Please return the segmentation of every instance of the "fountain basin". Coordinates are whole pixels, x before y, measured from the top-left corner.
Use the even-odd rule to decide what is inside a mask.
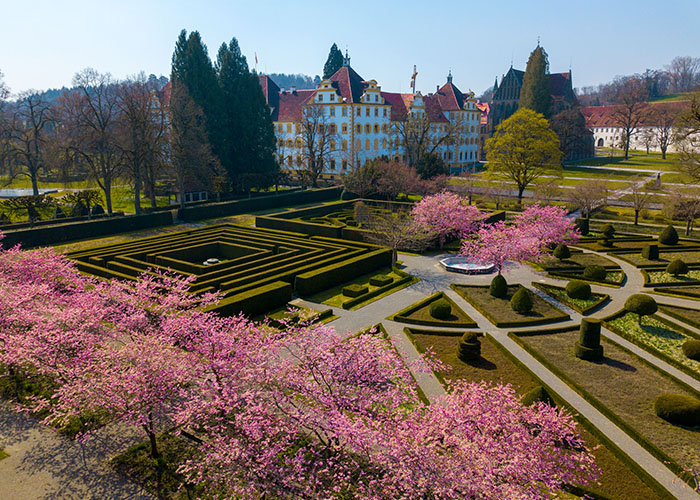
[[[489,265],[478,264],[464,257],[448,257],[439,261],[446,271],[452,272],[456,272],[464,274],[488,274],[494,272],[495,266],[491,264]]]

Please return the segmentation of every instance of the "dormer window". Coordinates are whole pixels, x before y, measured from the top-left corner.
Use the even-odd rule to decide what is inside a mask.
[[[335,96],[336,98],[335,94],[330,94],[330,101],[335,101]]]
[[[323,102],[323,94],[319,94],[318,97],[317,102]]]

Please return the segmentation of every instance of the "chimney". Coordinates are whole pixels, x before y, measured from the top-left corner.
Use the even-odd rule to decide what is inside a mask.
[[[296,86],[292,86],[291,85],[290,90],[292,94],[296,94]]]
[[[436,93],[439,93],[439,90],[440,86],[438,85],[436,85]]]

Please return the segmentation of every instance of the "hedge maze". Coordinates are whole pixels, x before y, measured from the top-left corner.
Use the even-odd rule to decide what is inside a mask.
[[[137,279],[139,275],[152,269],[171,270],[183,276],[196,276],[190,287],[193,293],[220,291],[224,297],[212,309],[223,314],[243,313],[257,315],[286,304],[291,298],[293,292],[301,296],[308,296],[391,264],[391,250],[379,246],[306,234],[226,224],[152,237],[69,253],[68,257],[75,261],[79,270],[102,278]]]

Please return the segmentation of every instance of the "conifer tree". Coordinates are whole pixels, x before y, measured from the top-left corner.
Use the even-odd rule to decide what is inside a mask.
[[[548,116],[551,103],[551,91],[550,87],[548,57],[544,49],[538,45],[536,49],[530,54],[524,76],[520,94],[519,108],[528,108],[538,113]]]
[[[341,51],[340,51],[334,42],[330,50],[329,55],[325,64],[323,74],[323,79],[327,79],[340,69],[343,65],[343,56]]]

